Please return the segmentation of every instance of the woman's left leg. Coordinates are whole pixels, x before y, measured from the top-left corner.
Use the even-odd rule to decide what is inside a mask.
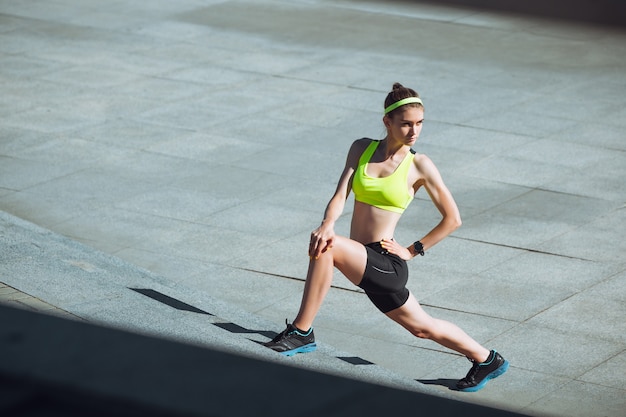
[[[490,351],[482,346],[456,325],[447,321],[433,318],[427,313],[423,309],[414,296],[410,294],[408,299],[404,305],[385,314],[409,331],[414,335],[418,337],[432,340],[439,344],[464,355],[469,358],[480,363],[484,362],[489,357]]]

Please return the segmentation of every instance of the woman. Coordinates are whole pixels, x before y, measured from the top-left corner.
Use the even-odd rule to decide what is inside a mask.
[[[457,389],[464,391],[478,391],[490,380],[507,371],[508,363],[495,351],[489,351],[452,323],[429,316],[406,287],[408,276],[407,261],[418,255],[422,255],[461,225],[460,215],[456,204],[434,164],[427,156],[415,153],[410,147],[416,143],[422,128],[424,109],[418,93],[397,83],[386,97],[383,121],[387,134],[383,140],[359,139],[352,144],[336,190],[327,207],[321,225],[311,233],[309,252],[311,258],[300,309],[294,321],[266,346],[286,356],[316,350],[312,323],[331,285],[334,267],[338,268],[351,282],[363,289],[377,308],[417,337],[430,339],[469,358],[474,364],[468,375],[457,383]],[[406,248],[394,240],[394,230],[401,216],[420,187],[424,187],[442,216],[442,220],[425,236]],[[346,199],[351,189],[356,196],[349,238],[335,235],[334,225],[344,209]]]

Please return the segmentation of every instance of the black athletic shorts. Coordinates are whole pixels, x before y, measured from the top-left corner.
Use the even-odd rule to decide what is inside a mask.
[[[364,275],[359,287],[363,289],[372,302],[381,312],[386,313],[404,305],[409,296],[409,292],[406,286],[408,279],[408,269],[406,261],[396,255],[390,254],[383,248],[379,242],[376,242],[365,245],[367,252],[367,263]]]

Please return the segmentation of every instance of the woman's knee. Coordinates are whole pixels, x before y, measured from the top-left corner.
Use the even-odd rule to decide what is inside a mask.
[[[433,339],[435,334],[432,330],[432,329],[427,327],[421,326],[414,326],[408,329],[408,330],[415,336],[422,339]]]

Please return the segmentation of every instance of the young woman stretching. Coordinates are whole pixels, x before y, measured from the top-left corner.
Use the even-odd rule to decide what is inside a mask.
[[[336,190],[327,207],[321,225],[311,233],[309,250],[310,260],[303,296],[298,314],[292,324],[287,323],[287,328],[264,346],[288,356],[315,350],[316,346],[312,324],[331,285],[334,267],[338,268],[351,282],[363,289],[369,298],[378,309],[417,337],[432,340],[469,358],[474,364],[467,376],[457,382],[457,389],[464,391],[476,391],[483,388],[488,381],[504,373],[510,364],[495,350],[489,351],[452,323],[434,318],[427,314],[406,287],[408,276],[407,260],[424,253],[451,233],[461,225],[459,210],[453,198],[432,161],[427,156],[413,152],[411,148],[416,142],[421,132],[425,109],[416,91],[396,83],[386,98],[383,121],[387,134],[383,140],[359,139],[352,144]],[[394,239],[394,232],[400,218],[420,187],[424,187],[442,216],[441,221],[427,234],[406,248]],[[350,191],[354,191],[355,201],[349,238],[334,234],[334,224],[341,214]]]

